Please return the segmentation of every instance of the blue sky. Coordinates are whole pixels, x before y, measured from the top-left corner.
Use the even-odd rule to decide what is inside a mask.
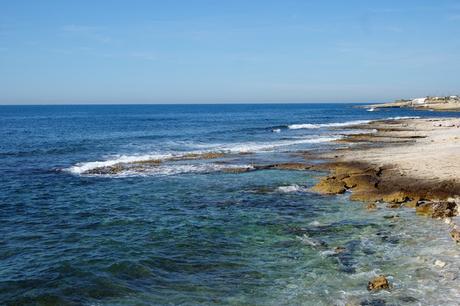
[[[460,1],[451,0],[359,1],[355,0],[295,1],[186,0],[182,1],[104,0],[54,0],[0,0],[0,104],[63,103],[176,103],[275,102],[351,102],[384,101],[397,98],[460,93]]]

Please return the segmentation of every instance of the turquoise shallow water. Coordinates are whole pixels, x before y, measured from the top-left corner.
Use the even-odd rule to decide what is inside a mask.
[[[292,152],[334,146],[328,139],[334,139],[347,131],[331,129],[347,122],[402,116],[428,116],[433,114],[400,110],[372,113],[346,105],[241,105],[236,106],[99,106],[47,107],[0,107],[1,138],[0,253],[0,303],[8,305],[119,305],[183,304],[272,305],[419,305],[456,305],[460,294],[458,290],[459,252],[447,236],[448,226],[441,222],[418,217],[410,209],[392,210],[384,207],[371,213],[360,203],[348,201],[348,196],[326,197],[307,192],[321,173],[278,170],[268,170],[236,174],[220,172],[220,168],[301,159]],[[133,170],[114,175],[87,175],[83,170],[100,165],[149,157],[182,156],[188,152],[232,152],[230,157],[217,160],[168,162],[145,171]],[[388,275],[393,285],[392,291],[372,294],[366,291],[367,280],[381,273]],[[436,258],[448,263],[442,270],[433,265]],[[292,124],[315,125],[300,129],[290,128]],[[333,253],[334,247],[345,247],[345,253]]]

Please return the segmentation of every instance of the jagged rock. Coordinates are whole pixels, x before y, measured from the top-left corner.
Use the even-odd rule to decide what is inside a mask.
[[[418,214],[430,216],[433,218],[441,218],[452,217],[456,215],[457,211],[457,207],[456,203],[444,201],[440,202],[422,201],[416,204],[416,213]]]
[[[385,276],[383,275],[381,275],[377,277],[368,282],[367,289],[370,291],[375,291],[379,290],[384,289],[388,290],[390,287],[389,282]]]
[[[312,188],[312,190],[323,194],[341,194],[345,192],[346,190],[345,185],[342,181],[338,180],[334,177],[328,177],[324,179],[323,179],[316,185]]]
[[[413,199],[404,203],[404,206],[410,208],[415,208],[417,204],[420,199],[418,198],[414,198],[416,199]]]
[[[410,198],[407,193],[406,193],[402,191],[397,191],[383,196],[382,199],[384,202],[391,203],[403,203],[409,200],[410,200]]]
[[[433,212],[432,217],[435,218],[441,218],[452,217],[456,215],[457,213],[457,207],[456,203],[444,201],[445,202],[439,202],[434,204],[433,207]]]
[[[454,228],[454,229],[451,230],[450,235],[453,240],[457,243],[459,243],[460,241],[460,232],[459,230]]]

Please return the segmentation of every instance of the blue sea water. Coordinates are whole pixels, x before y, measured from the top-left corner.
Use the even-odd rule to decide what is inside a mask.
[[[133,105],[63,106],[0,106],[0,305],[204,305],[215,304],[238,305],[334,305],[434,304],[455,305],[460,293],[453,289],[457,284],[458,253],[446,235],[447,224],[414,217],[413,211],[381,209],[373,213],[364,210],[361,203],[350,202],[346,196],[326,197],[308,192],[321,174],[309,171],[266,170],[243,173],[226,173],[223,169],[286,161],[302,161],[302,156],[294,153],[337,146],[334,140],[349,132],[347,123],[411,116],[434,117],[433,112],[393,109],[370,112],[351,104],[249,104],[245,105]],[[151,159],[160,160],[161,164],[143,168],[132,168],[113,174],[90,174],[90,169]],[[371,294],[366,290],[367,280],[381,273],[389,275],[394,290]],[[181,159],[189,153],[218,152],[228,154],[215,160]],[[441,259],[449,263],[442,271],[432,265],[433,259]],[[346,251],[339,254],[334,253],[334,247],[345,247]],[[452,114],[435,113],[437,117]]]

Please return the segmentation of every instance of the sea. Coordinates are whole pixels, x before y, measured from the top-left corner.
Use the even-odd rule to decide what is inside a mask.
[[[336,141],[348,134],[358,132],[351,125],[379,119],[452,116],[454,114],[393,108],[369,111],[354,104],[319,104],[114,105],[0,106],[0,305],[458,305],[460,298],[460,250],[448,237],[449,226],[441,221],[416,216],[413,209],[391,209],[384,206],[374,212],[364,209],[363,203],[349,201],[349,193],[337,196],[323,196],[309,190],[325,172],[270,169],[242,172],[235,169],[251,169],[255,166],[287,162],[305,162],[304,154],[345,146]],[[375,292],[367,291],[367,281],[380,274],[387,275],[392,289]],[[200,154],[216,153],[217,158],[199,159]],[[436,260],[445,262],[444,268],[434,264]],[[97,171],[111,168],[117,171]]]

